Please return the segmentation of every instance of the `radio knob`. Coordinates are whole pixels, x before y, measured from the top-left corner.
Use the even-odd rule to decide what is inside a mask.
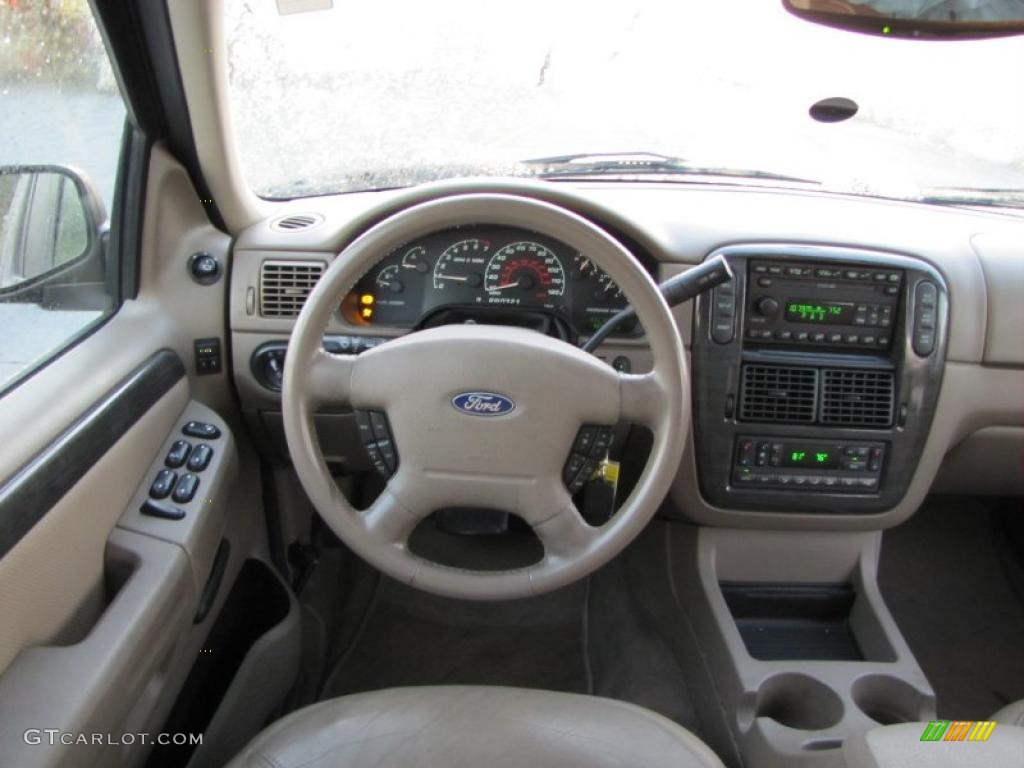
[[[778,301],[771,297],[766,296],[758,300],[755,305],[755,309],[758,314],[765,316],[771,316],[776,314],[779,310],[779,305]]]

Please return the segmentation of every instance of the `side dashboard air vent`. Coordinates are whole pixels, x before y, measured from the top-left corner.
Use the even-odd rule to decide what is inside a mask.
[[[310,228],[318,224],[323,221],[323,217],[318,214],[294,214],[277,219],[271,223],[271,228],[278,231],[291,232]]]
[[[894,374],[888,371],[845,369],[823,369],[821,423],[832,425],[869,427],[887,427],[892,425],[894,405]]]
[[[746,421],[812,423],[815,419],[818,379],[818,369],[811,368],[759,365],[745,365],[742,370],[740,419]]]
[[[290,318],[297,317],[314,286],[322,275],[325,268],[324,262],[312,261],[264,261],[261,266],[260,279],[260,314],[264,317]]]

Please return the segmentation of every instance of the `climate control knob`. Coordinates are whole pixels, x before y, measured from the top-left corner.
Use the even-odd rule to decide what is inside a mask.
[[[755,311],[762,316],[774,316],[779,310],[779,304],[777,300],[771,297],[766,296],[759,299],[755,304]]]

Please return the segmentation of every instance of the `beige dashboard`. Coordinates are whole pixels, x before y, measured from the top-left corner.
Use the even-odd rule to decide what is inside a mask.
[[[888,527],[910,516],[933,486],[944,492],[1024,493],[1024,337],[1024,306],[1019,299],[1024,283],[1024,217],[979,211],[820,193],[696,185],[589,183],[580,185],[473,180],[426,185],[408,190],[351,194],[294,201],[281,213],[242,232],[234,244],[230,293],[230,321],[234,375],[246,416],[270,445],[278,438],[279,395],[259,383],[250,365],[255,351],[270,341],[286,342],[294,319],[262,316],[261,269],[267,261],[326,265],[365,230],[394,211],[432,198],[469,191],[520,192],[567,207],[632,243],[656,264],[660,280],[700,262],[719,247],[747,243],[835,246],[882,251],[918,259],[936,270],[949,288],[949,314],[945,369],[930,433],[903,500],[887,511],[860,515],[750,511],[710,506],[700,492],[692,439],[665,510],[706,524],[745,527],[860,529]],[[603,344],[597,354],[609,361],[625,356],[637,372],[651,364],[643,339],[625,339]],[[343,464],[362,469],[352,441],[337,437],[346,415],[330,414],[332,439],[325,451]],[[388,338],[401,330],[355,328],[336,313],[327,333]],[[682,304],[675,312],[684,339],[689,347],[694,308]],[[294,229],[281,228],[281,220],[290,217],[307,217],[311,224]],[[986,472],[969,471],[980,464]]]

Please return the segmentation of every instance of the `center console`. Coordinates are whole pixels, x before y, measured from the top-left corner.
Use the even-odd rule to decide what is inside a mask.
[[[948,295],[944,278],[925,261],[901,255],[838,247],[772,244],[723,247],[711,255],[725,255],[737,277],[697,300],[693,336],[693,403],[697,468],[702,495],[713,505],[734,509],[803,512],[875,513],[894,507],[905,494],[928,433],[938,395],[945,353]]]

